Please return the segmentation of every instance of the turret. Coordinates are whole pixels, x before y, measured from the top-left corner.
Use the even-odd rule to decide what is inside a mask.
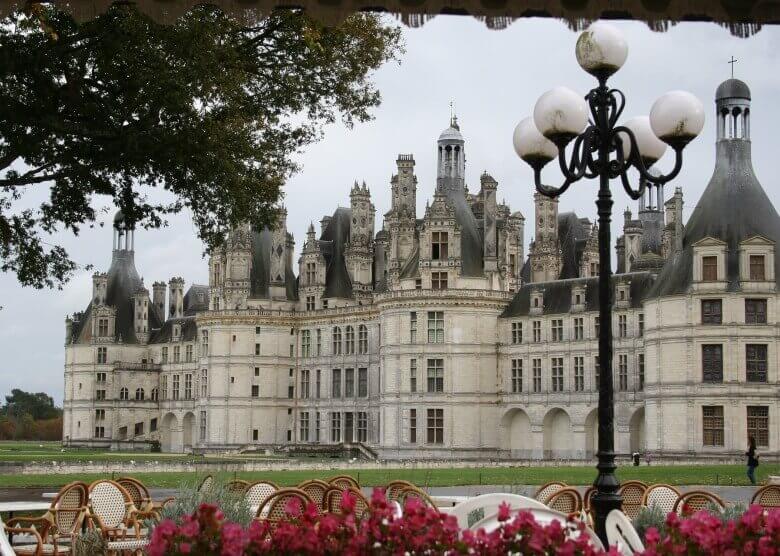
[[[271,231],[272,235],[270,258],[269,297],[272,299],[286,299],[286,289],[285,285],[286,271],[286,265],[289,258],[288,253],[288,237],[286,225],[287,209],[283,206],[278,209],[276,223]]]
[[[368,294],[372,288],[373,229],[375,208],[370,199],[370,193],[364,181],[360,186],[356,180],[350,194],[350,200],[351,218],[349,240],[349,244],[345,253],[345,260],[352,284],[353,292]]]
[[[153,283],[153,304],[156,306],[159,313],[162,321],[166,320],[165,302],[166,298],[166,285],[163,281],[158,281]]]
[[[485,172],[481,177],[482,196],[483,204],[484,256],[484,266],[485,272],[494,272],[498,269],[497,252],[497,208],[496,193],[498,184],[495,179]]]
[[[180,277],[175,277],[170,279],[169,284],[169,318],[182,318],[184,315],[183,301],[184,295],[184,280]]]
[[[133,294],[134,318],[134,329],[136,337],[139,343],[144,344],[148,342],[149,336],[149,293],[147,289],[142,286]]]
[[[106,273],[97,272],[93,274],[93,286],[92,301],[94,306],[101,306],[106,304],[108,276]]]
[[[530,250],[531,266],[531,282],[537,282],[549,281],[558,279],[561,268],[561,253],[558,240],[558,199],[551,199],[537,192],[534,194],[535,212],[535,238]]]
[[[465,170],[465,141],[460,131],[456,116],[452,115],[450,126],[441,133],[438,142],[437,188],[459,191],[464,188]]]
[[[412,154],[399,154],[396,161],[397,169],[397,174],[391,178],[391,207],[393,211],[405,213],[411,218],[416,218],[416,197],[417,179],[414,173],[415,161]]]

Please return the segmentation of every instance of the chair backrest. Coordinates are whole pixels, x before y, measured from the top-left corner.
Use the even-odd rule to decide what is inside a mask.
[[[307,493],[313,501],[317,504],[321,511],[328,511],[327,507],[325,503],[325,496],[328,490],[331,489],[330,485],[321,481],[313,480],[302,483],[297,487],[301,490]]]
[[[279,489],[277,485],[268,481],[258,481],[249,485],[244,494],[245,497],[248,504],[251,508],[259,507],[266,499]]]
[[[324,500],[323,504],[324,510],[330,513],[341,513],[341,504],[344,490],[334,486],[333,486],[327,490],[324,495]]]
[[[239,494],[245,493],[250,485],[248,481],[238,479],[234,479],[225,484],[225,489],[229,492]]]
[[[662,510],[666,515],[674,511],[675,505],[680,496],[680,492],[673,486],[666,484],[653,484],[648,487],[643,496],[641,505],[649,508],[655,506]]]
[[[549,508],[567,515],[578,513],[583,509],[582,498],[576,488],[570,487],[565,487],[553,493],[548,499],[546,504]]]
[[[325,494],[325,500],[324,504],[327,511],[331,513],[343,513],[343,506],[342,508],[344,494],[347,492],[355,499],[355,508],[354,513],[357,518],[362,518],[369,508],[369,502],[359,489],[354,488],[350,488],[342,490],[337,488],[330,488]]]
[[[537,500],[543,503],[547,502],[552,494],[568,486],[564,483],[560,482],[550,482],[541,486],[536,492],[533,497]]]
[[[398,500],[401,490],[407,487],[416,487],[413,483],[403,480],[397,480],[389,482],[385,488],[385,495],[387,500]]]
[[[498,511],[499,506],[503,503],[509,504],[511,510],[532,508],[541,509],[548,509],[545,505],[534,499],[527,497],[514,494],[496,493],[490,493],[470,498],[466,501],[462,502],[447,510],[447,513],[456,517],[459,527],[464,529],[469,527],[469,516],[478,510],[482,510],[482,516],[491,515]]]
[[[130,477],[123,477],[116,479],[116,482],[122,486],[129,494],[136,508],[142,509],[148,506],[151,502],[151,498],[147,489],[141,482]]]
[[[293,488],[281,488],[269,496],[260,506],[257,511],[255,519],[265,519],[274,527],[289,516],[287,509],[289,504],[294,501],[298,503],[301,512],[305,510],[307,504],[313,503],[310,497],[304,492],[299,489]]]
[[[582,496],[583,502],[583,511],[590,513],[592,508],[592,497],[597,491],[596,487],[592,485],[587,488]]]
[[[699,511],[708,510],[713,507],[721,511],[725,509],[725,504],[721,498],[714,494],[704,491],[691,491],[682,495],[676,503],[673,511],[680,515],[691,515]]]
[[[332,478],[328,480],[328,483],[333,486],[343,489],[353,488],[360,489],[360,486],[356,480],[350,476],[346,475],[340,475]]]
[[[135,509],[131,498],[128,492],[120,485],[114,481],[110,480],[99,480],[92,483],[89,487],[89,504],[91,513],[99,517],[102,524],[108,528],[115,528],[126,523],[128,517],[131,511]]]
[[[640,481],[625,481],[620,487],[619,492],[622,497],[622,512],[631,520],[635,519],[639,513],[642,506],[642,502],[644,495],[647,490],[647,485]]]
[[[431,508],[438,509],[435,503],[425,491],[415,486],[408,486],[403,488],[402,488],[398,494],[398,501],[401,503],[402,507],[405,506],[407,501],[413,498],[421,501],[425,505]]]
[[[43,554],[43,541],[38,531],[33,528],[9,527],[0,519],[0,555],[5,556],[14,556],[16,553],[8,537],[8,533],[17,534],[25,534],[31,536],[35,540],[36,546],[36,551],[32,553],[35,556],[39,556]]]
[[[212,475],[207,475],[202,481],[198,489],[198,493],[203,493],[209,491],[213,487],[214,481]]]
[[[86,483],[80,482],[73,482],[66,485],[61,489],[52,502],[51,507],[52,511],[50,512],[54,523],[59,534],[68,534],[76,532],[81,525],[83,516],[88,502],[88,495],[89,487]]]
[[[780,485],[770,484],[758,489],[752,498],[751,504],[757,504],[767,509],[780,507]]]
[[[605,526],[607,536],[610,546],[616,546],[619,552],[625,556],[630,556],[643,553],[645,548],[637,532],[634,528],[628,516],[619,510],[612,510],[607,516]]]

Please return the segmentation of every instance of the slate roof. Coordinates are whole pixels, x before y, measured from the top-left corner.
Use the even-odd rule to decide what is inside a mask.
[[[207,311],[209,304],[209,286],[192,284],[184,296],[183,300],[184,316],[193,316],[198,312]]]
[[[750,142],[742,139],[722,139],[716,143],[716,161],[713,176],[685,226],[681,253],[666,262],[651,293],[653,297],[686,293],[693,279],[693,245],[708,236],[727,242],[726,278],[728,291],[740,290],[739,269],[739,244],[746,239],[759,235],[775,242],[780,242],[780,217],[754,174],[751,159]],[[780,280],[780,256],[775,256],[775,277]]]
[[[716,91],[716,100],[731,98],[741,98],[749,100],[751,99],[751,94],[748,85],[739,79],[731,78],[721,83]]]
[[[503,319],[530,315],[530,296],[533,291],[543,290],[543,304],[542,315],[568,313],[571,309],[572,288],[576,286],[583,286],[585,290],[585,311],[598,311],[599,302],[598,277],[590,277],[526,284],[518,291],[501,316]],[[630,282],[629,295],[631,308],[640,308],[654,282],[654,274],[645,271],[613,275],[612,280],[613,288],[618,283]]]
[[[250,298],[269,298],[270,270],[270,256],[272,244],[272,231],[266,227],[262,230],[252,230],[251,242],[252,262],[250,272]],[[297,300],[297,281],[292,269],[285,267],[285,279],[286,295],[288,300]]]
[[[460,187],[444,187],[448,202],[454,209],[457,223],[460,228],[461,242],[461,260],[462,276],[483,276],[483,242],[478,223],[476,218],[464,195],[464,190]]]
[[[588,233],[577,215],[573,212],[567,212],[558,214],[558,239],[561,252],[561,268],[560,279],[578,278],[581,256],[588,238]]]
[[[168,319],[159,330],[153,331],[149,343],[166,343],[171,341],[173,337],[173,325],[177,323],[181,325],[181,333],[180,340],[185,342],[190,341],[195,341],[197,337],[197,328],[194,314],[193,316],[186,316],[182,318]]]
[[[326,287],[323,297],[328,298],[352,298],[353,294],[351,281],[344,256],[349,237],[351,224],[351,208],[338,207],[323,231],[320,240],[321,249],[326,262]]]

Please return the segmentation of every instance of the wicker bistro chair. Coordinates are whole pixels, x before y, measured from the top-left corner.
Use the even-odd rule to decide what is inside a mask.
[[[648,487],[643,495],[641,505],[649,508],[656,506],[666,514],[674,512],[675,505],[680,496],[679,490],[672,486],[667,484],[653,484]]]
[[[214,480],[212,475],[207,475],[201,482],[198,488],[198,493],[202,493],[210,491],[214,485]]]
[[[565,487],[553,493],[547,500],[546,505],[551,509],[565,514],[578,516],[582,510],[583,506],[582,498],[576,488],[570,487]]]
[[[46,548],[52,549],[52,545],[45,544],[39,532],[34,528],[18,526],[10,526],[4,523],[0,519],[0,554],[4,555],[25,554],[30,554],[36,556],[41,556],[45,554],[55,554],[50,551],[46,552]],[[26,535],[36,544],[11,545],[8,535]]]
[[[256,511],[270,495],[279,490],[279,488],[277,484],[267,481],[258,481],[249,485],[244,494],[246,500],[251,509]]]
[[[616,547],[618,552],[624,556],[630,556],[643,553],[645,549],[641,539],[628,516],[619,510],[611,510],[607,516],[605,526],[607,536],[610,547]]]
[[[288,505],[292,502],[297,501],[300,506],[300,510],[304,511],[307,505],[315,502],[303,491],[296,488],[283,488],[276,491],[267,498],[259,507],[256,514],[255,520],[268,522],[273,531],[279,522],[283,521],[289,517],[288,511]]]
[[[369,502],[359,489],[352,488],[341,490],[332,488],[327,491],[325,501],[325,507],[329,513],[343,513],[342,505],[344,493],[349,492],[355,499],[355,515],[359,520],[365,515],[369,508]]]
[[[556,492],[568,486],[564,483],[560,482],[550,482],[541,486],[532,497],[539,501],[546,504],[550,497]]]
[[[639,513],[642,507],[642,501],[645,493],[648,487],[644,482],[638,481],[625,481],[620,487],[619,492],[622,497],[622,512],[631,520],[635,519]]]
[[[325,501],[326,493],[332,488],[329,484],[319,480],[310,480],[299,484],[297,488],[307,493],[314,502],[323,512],[328,510]]]
[[[360,485],[353,477],[346,475],[342,475],[331,478],[327,481],[330,485],[335,486],[343,490],[344,489],[353,488],[360,489]]]
[[[772,484],[758,489],[751,500],[751,504],[757,504],[766,509],[771,509],[780,507],[780,485]]]
[[[159,511],[169,502],[175,499],[171,497],[167,498],[159,503],[155,503],[152,499],[146,486],[136,479],[129,477],[121,477],[115,481],[127,490],[131,497],[137,509],[143,511],[154,512],[158,514],[159,521]]]
[[[111,480],[99,480],[92,483],[89,487],[89,502],[87,520],[89,527],[99,529],[106,542],[107,553],[113,554],[125,551],[137,551],[142,549],[148,544],[149,540],[141,536],[141,521],[147,518],[154,518],[157,513],[137,510],[129,493],[120,485],[116,482]]]
[[[226,482],[225,488],[228,492],[236,494],[244,494],[249,487],[251,483],[249,481],[238,479],[234,479]]]
[[[682,495],[675,504],[673,511],[679,515],[691,515],[699,511],[708,510],[713,506],[720,511],[725,510],[725,504],[721,498],[714,494],[704,491],[691,491]]]
[[[400,492],[405,488],[409,487],[416,488],[416,486],[410,482],[403,480],[396,480],[389,482],[385,488],[385,495],[387,500],[393,500],[398,501]]]
[[[60,554],[69,552],[70,548],[59,543],[71,542],[74,536],[79,533],[87,507],[88,491],[88,485],[82,482],[73,482],[64,486],[54,498],[48,511],[42,517],[19,517],[9,520],[6,525],[12,528],[31,526],[37,530],[43,542],[42,548],[43,554]],[[15,547],[18,554],[33,554],[37,548],[33,545]]]
[[[403,488],[402,488],[398,494],[398,500],[402,507],[404,506],[409,499],[416,499],[421,501],[425,505],[431,508],[438,509],[435,503],[425,491],[415,486],[408,486]]]

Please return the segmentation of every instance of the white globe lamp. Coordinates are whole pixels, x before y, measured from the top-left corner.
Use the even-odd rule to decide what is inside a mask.
[[[658,138],[674,148],[681,148],[697,136],[702,131],[705,117],[702,103],[698,98],[686,91],[671,91],[658,98],[653,105],[650,112],[650,123],[653,131]]]
[[[540,133],[531,117],[526,117],[518,123],[514,130],[513,137],[513,143],[516,154],[534,169],[540,169],[546,164],[558,155],[558,149],[555,144],[545,137]]]
[[[667,145],[656,136],[653,131],[648,116],[640,116],[627,120],[623,125],[633,133],[638,151],[640,156],[644,161],[645,167],[649,167],[662,157],[666,151]],[[628,135],[624,132],[620,134],[620,139],[622,143],[624,157],[627,159],[631,156],[632,145]]]
[[[533,120],[540,133],[561,148],[582,132],[588,121],[588,112],[586,102],[582,96],[568,88],[559,86],[544,93],[537,101],[533,113]]]
[[[626,60],[628,52],[628,45],[622,32],[614,25],[599,21],[594,23],[581,33],[576,44],[575,52],[578,63],[585,71],[604,81],[622,67]]]

